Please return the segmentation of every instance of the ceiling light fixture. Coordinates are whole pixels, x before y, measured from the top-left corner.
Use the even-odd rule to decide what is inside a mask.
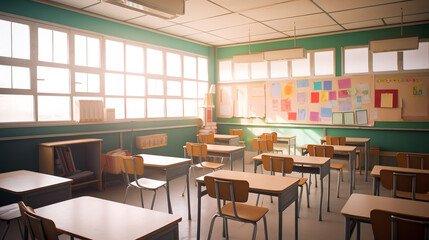
[[[261,62],[265,61],[264,58],[264,53],[262,52],[255,53],[251,53],[251,49],[250,32],[250,25],[249,27],[249,31],[248,35],[249,37],[248,50],[249,52],[245,54],[237,54],[233,55],[233,60],[231,60],[235,63],[246,63]]]
[[[185,0],[102,0],[105,2],[136,11],[155,16],[160,18],[167,19],[172,19],[184,15],[185,11]]]
[[[303,59],[307,58],[307,52],[305,48],[300,47],[296,47],[296,30],[295,21],[294,23],[294,47],[285,49],[266,51],[264,53],[264,59],[268,61],[282,60]]]

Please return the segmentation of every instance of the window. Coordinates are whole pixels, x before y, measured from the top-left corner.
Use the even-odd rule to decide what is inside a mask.
[[[381,53],[374,53],[372,54],[373,72],[390,71],[397,71],[398,69],[398,53],[396,52],[383,52]]]
[[[154,99],[150,98],[148,99],[147,100],[147,114],[149,118],[160,118],[165,117],[164,108],[164,99]]]
[[[284,77],[282,78],[288,77],[288,61],[284,60],[281,60],[277,61],[271,61],[270,64],[271,78],[277,78]]]
[[[292,76],[295,77],[300,77],[309,76],[311,75],[310,70],[310,53],[307,53],[307,58],[305,59],[292,60]]]
[[[139,98],[127,98],[126,102],[126,106],[127,112],[126,110],[127,116],[127,118],[130,119],[144,118],[145,116],[145,99]]]
[[[345,49],[344,52],[344,73],[346,74],[361,73],[365,73],[369,72],[368,65],[369,67],[368,52],[368,47],[363,47],[361,48],[357,48]]]
[[[197,82],[195,81],[183,81],[183,94],[185,98],[197,98],[197,92],[194,90],[197,89]]]
[[[96,67],[100,67],[100,40],[95,38],[83,36],[81,35],[75,35],[75,65],[81,66]]]
[[[7,57],[17,58],[22,59],[30,59],[30,29],[28,25],[4,20],[0,20],[0,56]]]
[[[205,58],[198,57],[198,80],[208,81],[208,60]]]
[[[148,79],[148,95],[151,95],[160,96],[164,95],[163,80],[157,79]]]
[[[132,75],[127,75],[126,78],[126,95],[129,96],[145,96],[145,78],[144,76]]]
[[[151,74],[155,74],[162,75],[163,73],[163,55],[162,51],[148,48],[147,51],[147,72]]]
[[[105,107],[107,108],[111,108],[115,109],[115,118],[118,119],[123,119],[125,118],[125,114],[124,99],[122,98],[106,98],[105,101]]]
[[[119,71],[123,71],[124,69],[124,44],[121,42],[109,40],[106,40],[106,69],[108,70]]]
[[[13,122],[30,122],[34,121],[34,105],[33,96],[29,95],[20,95],[4,94],[0,94],[0,123]]]
[[[106,73],[105,76],[105,94],[108,95],[123,96],[124,94],[124,75],[122,74],[110,73]]]
[[[181,82],[177,81],[167,81],[167,86],[166,84],[167,92],[167,96],[181,96]]]
[[[318,51],[314,52],[314,71],[315,71],[314,75],[317,76],[330,75],[334,75],[334,52],[335,51],[332,50],[328,51]]]
[[[70,76],[69,69],[63,68],[58,68],[38,66],[37,69],[37,91],[40,93],[61,93],[66,94],[70,93]]]
[[[48,29],[42,28],[38,28],[38,57],[39,61],[59,63],[64,64],[68,64],[68,37],[67,33]]]
[[[403,54],[403,69],[406,70],[429,69],[429,42],[420,42],[419,44],[419,48],[416,50],[404,51]]]
[[[11,66],[4,65],[0,65],[0,88],[19,89],[30,89],[30,69],[25,67]]]
[[[75,75],[75,90],[76,92],[95,93],[99,93],[100,91],[100,78],[98,74],[93,74],[76,72]]]
[[[181,77],[182,75],[182,71],[181,56],[178,54],[171,53],[167,52],[166,56],[167,70],[167,76],[177,77]]]
[[[181,99],[167,99],[167,117],[182,117],[183,115],[183,100]]]
[[[141,47],[130,45],[126,45],[126,71],[130,73],[144,73],[144,49]]]
[[[227,81],[232,79],[232,61],[219,61],[219,80],[222,81]]]
[[[259,62],[255,63],[251,63],[251,73],[252,79],[263,79],[268,78],[268,66],[267,62]]]
[[[234,79],[239,80],[249,79],[249,64],[247,63],[234,63]]]
[[[192,79],[196,79],[197,66],[196,65],[196,57],[184,56],[184,78]]]
[[[70,97],[66,96],[38,96],[38,121],[62,121],[71,120],[71,106]]]

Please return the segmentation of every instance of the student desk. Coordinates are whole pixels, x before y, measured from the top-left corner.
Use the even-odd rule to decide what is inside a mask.
[[[237,135],[219,134],[214,134],[215,143],[217,144],[226,145],[238,146],[239,144],[240,137]]]
[[[179,239],[178,223],[182,220],[180,217],[139,207],[124,204],[88,196],[84,196],[35,209],[36,214],[54,221],[59,232],[71,235],[81,239],[101,239],[105,240],[128,239]]]
[[[355,173],[356,153],[356,146],[349,146],[333,145],[329,145],[334,147],[334,154],[339,154],[341,155],[348,154],[349,177],[350,181],[349,194],[351,195],[353,192],[353,190],[355,182]],[[300,147],[304,150],[308,151],[307,148],[308,143]],[[303,150],[302,154],[306,154]]]
[[[364,169],[365,167],[365,182],[367,182],[368,174],[368,169],[370,157],[370,138],[362,138],[346,137],[346,145],[361,147],[364,146],[365,154]],[[326,141],[326,137],[324,137],[320,139],[321,143],[325,143]]]
[[[322,219],[322,211],[323,189],[323,179],[326,175],[328,178],[327,205],[327,212],[331,211],[330,210],[330,158],[323,157],[305,156],[290,155],[272,154],[268,154],[264,153],[253,157],[254,163],[254,171],[256,174],[256,167],[262,163],[262,155],[267,155],[283,157],[288,157],[293,158],[294,164],[293,171],[305,173],[320,174],[321,192],[319,206],[319,221],[323,220]]]
[[[168,206],[168,210],[170,214],[173,214],[172,210],[170,197],[169,184],[170,181],[182,176],[186,176],[187,191],[188,207],[188,219],[191,220],[190,200],[189,183],[189,169],[191,160],[190,159],[171,157],[155,155],[143,154],[139,154],[144,160],[144,164],[145,168],[153,168],[164,169],[166,177],[166,183],[167,181],[166,187]]]
[[[229,157],[230,159],[230,170],[233,170],[233,161],[236,160],[242,160],[242,167],[243,173],[245,170],[245,166],[244,151],[245,147],[241,146],[218,145],[214,144],[207,144],[207,149],[209,157],[210,156]],[[183,146],[184,150],[184,154],[185,158],[188,157],[186,149],[186,146]]]
[[[278,215],[279,213],[278,239],[282,240],[282,230],[283,226],[282,215],[283,211],[295,201],[295,239],[298,239],[298,186],[299,178],[293,177],[272,176],[272,175],[242,172],[219,170],[206,175],[205,176],[209,176],[232,179],[245,180],[249,182],[249,191],[253,193],[269,195],[278,197]],[[204,176],[202,176],[196,179],[198,186],[198,209],[197,232],[197,239],[200,239],[201,211],[201,197],[207,194],[206,190],[202,191],[202,186],[204,186]]]
[[[281,135],[277,137],[278,144],[280,142],[287,142],[288,146],[288,154],[291,155],[291,147],[293,144],[294,154],[295,156],[296,154],[296,136],[292,135]]]
[[[355,226],[357,225],[357,239],[360,239],[360,222],[370,223],[370,213],[373,209],[377,209],[389,211],[401,214],[411,215],[421,217],[428,217],[429,209],[429,204],[426,202],[414,201],[396,198],[374,196],[370,195],[358,194],[352,194],[342,209],[341,214],[345,216],[344,235],[344,239],[349,240],[353,232]]]
[[[399,171],[409,173],[425,173],[429,174],[429,170],[421,169],[408,168],[396,167],[387,166],[375,165],[372,170],[371,173],[372,178],[373,176],[373,195],[375,195],[379,196],[380,186],[380,171],[383,170],[388,170]]]
[[[72,198],[71,187],[73,180],[71,179],[40,173],[24,170],[17,170],[19,171],[8,172],[0,174],[0,190],[4,191],[17,196],[28,205],[34,208],[43,206]]]

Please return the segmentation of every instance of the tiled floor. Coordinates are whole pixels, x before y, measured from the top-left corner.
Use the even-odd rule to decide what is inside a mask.
[[[306,207],[305,189],[303,195],[303,201],[298,222],[299,228],[299,239],[344,239],[344,219],[340,212],[348,197],[348,172],[344,172],[344,182],[341,183],[340,198],[336,198],[337,171],[331,171],[331,211],[326,213],[326,190],[323,207],[323,221],[318,222],[318,210],[320,194],[320,186],[316,188],[313,180],[310,190],[310,208]],[[185,181],[184,176],[171,182],[171,191],[173,214],[181,216],[182,220],[179,225],[180,239],[196,239],[197,199],[196,187],[193,180],[195,176],[200,176],[211,171],[196,168],[191,174],[191,204],[192,220],[187,220],[187,197],[182,197]],[[73,197],[88,195],[122,203],[126,187],[119,176],[108,176],[104,191],[100,192],[90,188],[73,192]],[[201,239],[207,239],[211,219],[216,211],[216,200],[204,195],[202,199],[202,210]],[[261,195],[262,205],[270,209],[267,216],[269,239],[277,239],[278,225],[277,201],[276,197],[272,204],[269,197]],[[251,224],[229,221],[229,233],[230,239],[251,239],[253,228]],[[294,239],[294,204],[283,212],[283,239]],[[372,194],[372,178],[368,178],[368,182],[364,182],[364,176],[357,173],[356,193]],[[159,189],[153,210],[167,212],[167,204],[165,190]],[[361,239],[373,239],[372,231],[370,224],[361,224]],[[131,190],[126,203],[141,207],[137,190]],[[215,225],[212,239],[222,239],[222,229],[221,220],[217,218]],[[13,223],[6,239],[19,239],[18,228]],[[251,158],[256,153],[246,152],[246,171],[253,172]],[[149,208],[152,198],[152,192],[144,191],[145,206]],[[262,221],[258,224],[257,239],[264,239],[264,230]],[[248,203],[254,204],[256,200],[256,195],[251,193]],[[236,170],[241,169],[241,162],[236,161],[234,165]],[[149,172],[150,177],[159,177],[159,172]],[[141,224],[150,224],[150,218],[146,223],[143,219]],[[0,229],[4,230],[4,224],[1,224]],[[301,174],[295,173],[291,175],[299,176]],[[382,191],[381,195],[389,195]],[[226,166],[230,166],[227,161]]]

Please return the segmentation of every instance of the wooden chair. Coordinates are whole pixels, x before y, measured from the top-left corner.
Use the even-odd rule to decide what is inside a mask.
[[[17,220],[16,223],[17,221],[20,231],[21,235],[22,233],[19,221],[20,215],[19,207],[18,203],[14,203],[12,204],[11,204],[0,207],[0,221],[4,221],[6,224],[6,226],[0,238],[2,240],[4,240],[6,236],[10,226],[10,224],[13,220]]]
[[[162,181],[148,178],[137,178],[144,174],[144,159],[140,156],[122,156],[121,167],[122,172],[125,173],[125,178],[127,182],[127,187],[123,203],[126,203],[127,195],[130,188],[134,188],[139,189],[140,193],[140,197],[142,206],[144,208],[143,194],[141,190],[150,190],[154,192],[153,198],[151,206],[151,210],[153,208],[156,197],[156,191],[162,187],[166,188],[166,181]],[[131,181],[129,175],[133,175],[133,181]]]
[[[397,159],[399,168],[400,167],[409,168],[424,169],[429,170],[429,154],[411,153],[407,153],[399,152],[401,153],[397,153]]]
[[[207,134],[209,133],[202,133],[198,134],[198,141],[199,143],[214,144],[215,140],[214,135],[213,133]]]
[[[308,145],[308,151],[310,156],[327,157],[332,159],[334,154],[334,149],[332,146],[324,145]],[[338,170],[337,190],[337,198],[339,198],[340,181],[340,177],[341,177],[341,181],[343,181],[343,164],[334,164],[330,164],[331,169]],[[317,186],[317,177],[316,179],[316,188]]]
[[[52,220],[39,216],[38,216],[32,208],[25,205],[24,202],[20,201],[19,206],[20,214],[26,228],[26,232],[28,232],[32,239],[45,240],[59,240],[57,230],[55,224]],[[27,236],[24,237],[27,239]]]
[[[396,198],[396,197],[409,199],[414,200],[429,201],[429,174],[420,173],[416,173],[412,174],[398,171],[386,170],[380,170],[380,177],[382,186],[388,189],[393,191],[393,197]]]
[[[224,220],[224,228],[227,240],[228,238],[228,227],[227,220],[234,220],[253,224],[254,227],[252,239],[256,239],[257,227],[257,223],[262,217],[264,222],[265,235],[265,239],[268,239],[266,218],[265,216],[269,209],[267,208],[245,204],[242,203],[247,202],[249,193],[249,184],[246,180],[241,180],[217,178],[205,175],[204,180],[207,190],[209,196],[217,199],[217,205],[218,209],[217,214],[214,215],[211,221],[208,239],[210,239],[212,234],[214,222],[217,217],[222,217]],[[229,202],[225,205],[221,204],[221,200]]]
[[[416,239],[429,240],[429,218],[422,218],[409,215],[399,214],[377,209],[373,209],[370,214],[371,218],[371,223],[373,232],[375,239],[380,240],[388,240],[395,239],[401,240]]]
[[[258,155],[264,153],[272,152],[273,150],[273,141],[271,140],[259,138],[255,138],[254,140],[253,138],[253,146],[255,150],[256,150]],[[262,165],[262,162],[256,162],[255,170],[259,165]],[[261,173],[263,173],[263,170],[261,166]]]
[[[326,136],[326,144],[329,145],[338,145],[345,146],[346,144],[346,137],[328,136]],[[360,149],[357,149],[356,151],[357,155],[356,162],[356,167],[358,167],[360,171],[360,173],[362,168],[360,165],[360,153],[361,153]],[[337,169],[337,171],[339,167],[343,168],[344,165],[342,164],[331,164],[331,168]]]
[[[266,171],[270,171],[271,175],[275,175],[275,172],[280,173],[284,176],[288,174],[292,173],[293,167],[293,159],[289,157],[281,157],[277,155],[263,155],[262,158],[263,166]],[[300,193],[299,202],[298,215],[299,217],[299,210],[301,205],[302,199],[303,186],[305,185],[306,186],[307,196],[307,208],[309,208],[310,207],[309,202],[309,191],[307,182],[307,178],[299,178],[299,187],[301,188]]]
[[[229,131],[230,135],[238,135],[240,139],[242,138],[243,136],[243,129],[230,129]],[[245,141],[241,140],[240,140],[239,143],[241,146],[245,146]]]
[[[269,133],[264,133],[258,136],[258,138],[266,140],[271,140],[273,143],[273,150],[271,151],[276,152],[282,154],[284,149],[277,146],[276,145],[275,143],[278,143],[277,133],[276,132],[273,132]]]

